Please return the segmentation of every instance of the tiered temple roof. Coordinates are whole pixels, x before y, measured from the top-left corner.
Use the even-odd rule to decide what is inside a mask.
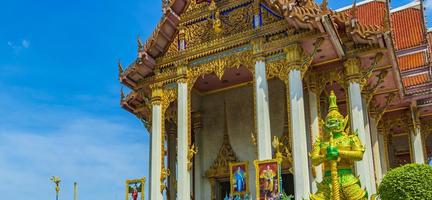
[[[414,100],[422,100],[418,102],[431,102],[426,99],[432,99],[432,90],[431,69],[430,65],[432,32],[426,30],[422,1],[416,1],[398,8],[390,9],[389,3],[385,0],[367,0],[336,10],[327,9],[327,1],[325,0],[321,5],[312,0],[297,1],[293,0],[261,0],[262,5],[274,11],[276,15],[283,17],[288,24],[296,29],[315,30],[319,32],[326,32],[331,35],[329,40],[340,60],[353,46],[370,45],[387,49],[395,55],[395,59],[388,55],[398,70],[390,76],[394,81],[392,85],[397,87],[401,99],[393,103],[392,109],[397,109],[398,105],[404,107]],[[145,43],[138,41],[138,58],[124,70],[120,65],[120,81],[125,85],[131,88],[133,92],[122,100],[122,107],[136,114],[143,108],[138,106],[147,101],[142,95],[137,95],[136,91],[141,90],[139,83],[155,74],[156,60],[170,51],[177,51],[178,35],[180,29],[181,17],[186,11],[195,10],[195,14],[186,17],[199,19],[198,13],[203,13],[207,10],[208,2],[204,1],[201,5],[189,0],[171,0],[164,7],[163,15],[154,32]],[[391,36],[392,45],[387,40]],[[370,59],[365,57],[362,61]]]

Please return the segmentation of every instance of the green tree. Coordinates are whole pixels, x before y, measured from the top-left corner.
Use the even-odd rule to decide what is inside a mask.
[[[432,200],[432,167],[427,165],[413,164],[409,164],[394,169],[388,172],[383,179],[378,189],[378,194],[382,200]]]

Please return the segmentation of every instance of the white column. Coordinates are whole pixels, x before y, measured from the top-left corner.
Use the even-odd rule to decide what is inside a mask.
[[[272,159],[272,151],[270,123],[269,106],[268,85],[266,75],[266,66],[264,60],[257,60],[255,66],[255,99],[256,103],[255,104],[256,124],[258,133],[257,132],[258,146],[258,160],[265,160]]]
[[[155,200],[162,200],[161,186],[161,182],[162,152],[162,110],[160,102],[153,102],[152,109],[152,121],[151,144],[151,155],[150,178],[150,199]]]
[[[302,76],[301,71],[297,70],[291,70],[289,73],[289,85],[290,103],[291,113],[292,143],[292,153],[294,162],[293,163],[294,184],[295,190],[295,200],[302,200],[309,197],[310,191],[308,161],[307,141],[306,132],[303,91]]]
[[[312,144],[314,143],[319,136],[319,127],[318,106],[318,102],[317,95],[316,93],[309,90],[308,93],[309,105],[310,121],[312,140]],[[318,192],[317,191],[317,183],[321,182],[323,177],[322,169],[322,165],[318,165],[320,166],[315,167],[315,178],[312,178],[313,181],[312,186],[312,193]]]
[[[385,150],[380,147],[379,135],[380,137],[378,130],[376,120],[372,118],[370,118],[370,126],[372,145],[373,157],[374,165],[376,180],[377,186],[381,182],[383,175],[382,171],[381,156],[381,151],[383,151]]]
[[[187,200],[191,198],[190,186],[191,182],[190,172],[188,168],[188,153],[189,149],[188,138],[189,129],[188,122],[190,114],[188,110],[188,103],[189,99],[187,83],[179,81],[178,84],[178,124],[177,122],[178,128],[178,145],[177,150],[178,150],[177,154],[178,158],[178,172],[177,195],[177,199],[183,199]]]
[[[361,91],[359,83],[355,82],[350,82],[348,91],[349,93],[350,108],[350,112],[351,116],[350,115],[352,131],[358,133],[359,137],[365,148],[365,152],[362,161],[356,162],[356,170],[361,182],[362,186],[366,188],[369,195],[376,193],[376,189],[375,184],[372,184],[373,174],[370,174],[370,160],[369,156],[371,153],[371,144],[370,135],[367,134],[364,125],[364,120],[363,113],[364,115],[362,104]]]
[[[194,156],[195,164],[195,170],[194,168],[195,178],[194,182],[195,190],[195,199],[201,199],[205,198],[202,195],[204,189],[203,182],[203,177],[204,177],[202,168],[203,164],[203,159],[202,153],[197,153],[195,157]],[[198,148],[198,150],[203,150],[203,141],[202,143],[203,137],[201,133],[200,134],[201,127],[201,123],[200,117],[196,117],[196,115],[201,115],[198,113],[194,113],[196,114],[194,118],[194,125],[195,143]],[[196,121],[200,120],[199,122]]]
[[[425,156],[424,151],[422,138],[421,131],[419,127],[417,127],[412,129],[411,132],[411,139],[413,151],[412,151],[414,155],[413,156],[414,162],[420,164],[425,164]]]
[[[370,123],[368,107],[368,104],[364,98],[362,98],[363,112],[363,116],[365,131],[365,141],[364,145],[366,149],[363,160],[364,159],[368,159],[369,169],[369,174],[371,177],[372,191],[369,192],[373,192],[371,195],[376,193],[376,177],[374,164],[374,160],[371,135]]]
[[[363,108],[361,93],[361,87],[359,83],[361,74],[360,71],[361,64],[359,58],[351,58],[344,62],[345,72],[349,80],[348,93],[349,95],[351,131],[353,132],[357,132],[359,137],[365,148],[365,154],[364,152],[363,160],[356,162],[356,172],[360,179],[362,186],[365,187],[369,195],[369,196],[376,193],[376,187],[374,181],[374,174],[371,174],[371,163],[369,163],[374,161],[371,157],[372,154],[370,134],[366,133],[364,116],[366,113]]]
[[[176,129],[173,127],[171,127],[168,137],[168,146],[169,144],[168,151],[169,151],[168,156],[168,164],[170,172],[170,176],[168,178],[168,186],[169,200],[176,200],[176,188],[175,188],[177,173],[176,171],[177,167],[177,160],[176,153],[177,155],[177,150],[176,145],[177,147],[177,142],[176,133],[175,135]]]
[[[380,156],[379,154],[381,166],[381,171],[383,176],[387,173],[388,167],[388,157],[389,155],[387,153],[388,151],[386,143],[386,138],[384,137],[387,137],[385,132],[379,132],[384,130],[379,130],[378,139],[379,146],[380,152]]]

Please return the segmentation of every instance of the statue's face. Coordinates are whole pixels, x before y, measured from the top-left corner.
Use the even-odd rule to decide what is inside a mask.
[[[336,118],[328,118],[326,121],[325,126],[327,131],[330,132],[342,132],[344,127],[344,119]]]

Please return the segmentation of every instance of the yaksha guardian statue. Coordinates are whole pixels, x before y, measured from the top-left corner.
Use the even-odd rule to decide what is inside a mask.
[[[337,106],[335,93],[332,90],[329,99],[329,111],[324,122],[322,122],[324,133],[315,142],[311,153],[312,165],[317,166],[324,163],[325,174],[322,182],[318,184],[318,189],[317,193],[311,195],[310,200],[366,200],[368,195],[366,191],[361,188],[359,179],[352,173],[354,162],[362,160],[365,149],[358,137],[357,133],[353,134],[349,134],[347,126],[348,122],[348,117],[343,117],[340,113]]]

